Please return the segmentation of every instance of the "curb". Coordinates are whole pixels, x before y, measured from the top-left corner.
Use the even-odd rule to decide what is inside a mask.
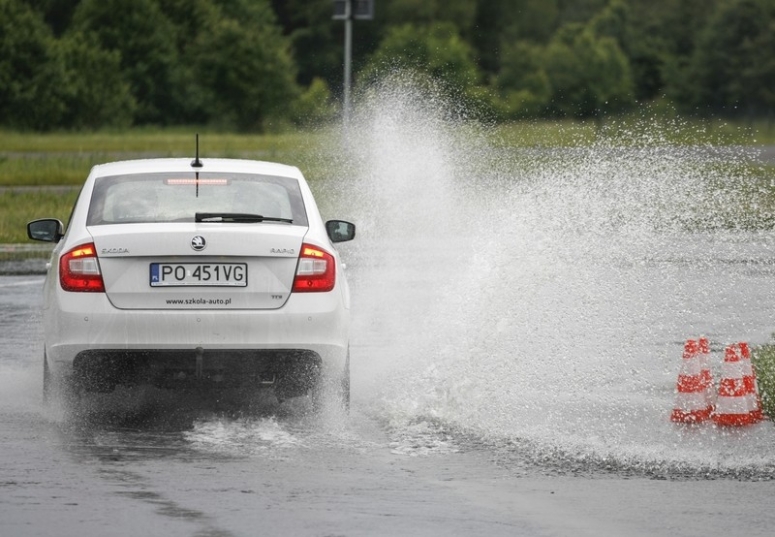
[[[0,275],[18,275],[45,274],[46,270],[46,265],[50,257],[54,245],[46,244],[30,244],[20,243],[18,244],[0,244]]]

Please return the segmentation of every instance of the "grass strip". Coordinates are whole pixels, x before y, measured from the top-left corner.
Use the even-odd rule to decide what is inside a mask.
[[[193,132],[159,131],[132,131],[121,134],[22,134],[0,131],[0,186],[82,185],[93,165],[123,160],[166,157],[193,157],[195,153],[195,144]],[[322,132],[272,135],[205,134],[200,136],[200,155],[205,158],[243,158],[279,162],[304,167],[320,155],[322,142],[335,134]]]
[[[233,156],[239,154],[261,154],[270,156],[293,152],[300,148],[317,145],[319,141],[330,136],[331,132],[325,130],[292,132],[277,134],[242,134],[213,132],[198,128],[182,129],[159,128],[153,129],[136,129],[120,132],[94,132],[22,133],[0,130],[0,146],[3,154],[26,153],[41,153],[110,154],[123,153],[127,154],[150,153],[156,156],[187,157],[193,156],[195,148],[195,134],[200,133],[200,150],[203,155],[218,156]]]
[[[26,234],[26,223],[37,218],[48,217],[57,218],[66,223],[79,190],[78,188],[55,188],[53,189],[32,189],[28,190],[6,189],[0,190],[0,244],[30,242]]]
[[[169,157],[192,157],[194,153],[194,134],[198,129],[134,129],[124,132],[76,133],[16,133],[0,129],[0,243],[26,242],[25,225],[28,220],[43,216],[67,218],[77,189],[82,185],[92,166],[106,162],[138,158]],[[676,144],[748,144],[775,143],[775,127],[769,123],[753,124],[734,124],[718,120],[652,120],[634,116],[604,121],[528,121],[497,125],[486,129],[487,136],[494,147],[514,148],[590,146],[607,139],[627,144],[671,143]],[[344,149],[340,130],[332,127],[328,129],[269,134],[237,134],[200,130],[200,153],[205,157],[245,158],[274,161],[299,166],[312,184],[332,179],[341,172],[340,157]],[[728,181],[726,172],[711,175],[724,177],[724,183],[713,188],[740,190],[735,207],[710,207],[708,213],[714,215],[714,225],[747,229],[771,229],[775,224],[775,167],[763,165],[751,165],[741,172],[739,163],[731,163],[730,173],[745,180]],[[34,187],[51,186],[72,186],[74,190],[68,194],[57,191],[32,193],[19,191],[18,186]],[[707,224],[700,222],[695,227],[702,228]]]
[[[768,344],[757,347],[752,350],[752,355],[751,359],[756,372],[758,387],[764,413],[772,419],[775,419],[775,344]]]

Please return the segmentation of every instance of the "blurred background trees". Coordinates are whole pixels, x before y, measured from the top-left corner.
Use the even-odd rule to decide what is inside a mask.
[[[364,88],[395,68],[424,73],[455,96],[478,104],[472,109],[500,120],[548,117],[594,118],[627,112],[645,104],[659,104],[655,109],[675,109],[682,114],[771,119],[775,105],[775,0],[376,0],[376,19],[354,24],[353,66],[355,87]],[[304,125],[336,118],[342,89],[343,23],[332,20],[332,0],[0,0],[0,127],[29,130],[122,128],[134,125],[205,125],[251,132],[292,123]]]

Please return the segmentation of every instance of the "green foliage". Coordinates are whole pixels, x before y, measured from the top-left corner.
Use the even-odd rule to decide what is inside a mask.
[[[168,117],[165,112],[175,99],[174,72],[178,59],[174,40],[169,37],[175,35],[175,27],[163,13],[155,0],[82,0],[74,13],[72,29],[93,37],[102,49],[120,54],[121,68],[130,86],[137,103],[135,118],[138,123],[165,123]]]
[[[260,130],[266,117],[286,114],[292,101],[296,98],[298,91],[295,81],[295,70],[288,42],[281,34],[280,29],[275,23],[274,14],[266,2],[251,3],[246,0],[234,0],[226,3],[225,15],[210,22],[197,36],[190,50],[190,55],[197,79],[207,94],[207,110],[212,122],[228,127],[235,126],[241,130]]]
[[[500,43],[505,43],[517,39],[522,39],[537,43],[547,43],[551,38],[557,27],[560,12],[557,0],[517,0],[503,3],[502,16],[504,16],[504,30]]]
[[[37,0],[38,12],[21,0],[0,0],[0,124],[21,129],[86,128],[125,127],[131,124],[212,124],[244,130],[260,129],[267,118],[285,115],[299,92],[294,80],[295,67],[287,38],[283,36],[268,0],[83,0],[76,4],[62,0]],[[58,39],[43,18],[59,13],[72,14],[72,22]]]
[[[59,125],[65,112],[65,96],[63,91],[64,73],[63,67],[57,60],[54,37],[39,13],[34,11],[22,0],[0,0],[0,117],[5,125],[19,129],[47,130]]]
[[[767,0],[732,0],[721,3],[699,38],[696,49],[689,66],[689,71],[694,81],[692,99],[688,104],[706,108],[712,112],[737,113],[734,111],[760,113],[773,110],[775,106],[775,4]]]
[[[71,23],[73,14],[77,6],[81,0],[29,0],[26,2],[36,10],[43,14],[45,21],[51,28],[55,36],[60,37],[69,27]]]
[[[477,84],[480,76],[476,65],[473,60],[473,52],[470,46],[462,39],[455,26],[448,22],[440,22],[425,26],[406,24],[391,29],[366,67],[360,74],[361,82],[367,84],[376,80],[384,73],[397,69],[406,69],[426,73],[435,81],[444,87],[464,90]]]
[[[332,3],[328,0],[275,0],[274,4],[287,35],[289,35],[299,73],[297,80],[303,86],[309,86],[316,77],[325,80],[329,87],[336,87],[342,83],[343,39],[341,35],[342,22],[332,20]],[[374,23],[369,21],[360,23],[354,33],[355,61],[362,57],[361,44],[371,31]]]
[[[376,19],[353,24],[353,68],[358,82],[367,84],[397,67],[421,73],[477,110],[491,108],[500,119],[554,116],[587,117],[620,114],[636,103],[664,101],[685,114],[757,117],[772,117],[775,107],[775,5],[772,0],[376,0]],[[129,125],[204,125],[249,131],[314,117],[331,117],[331,104],[323,89],[342,95],[343,23],[332,19],[332,0],[0,0],[0,126],[22,130],[125,128]]]
[[[543,47],[524,41],[518,41],[505,48],[503,55],[503,66],[497,79],[497,84],[501,97],[499,101],[500,116],[509,119],[515,118],[534,117],[541,114],[548,106],[552,91],[550,81],[544,66],[544,56]]]
[[[751,359],[756,372],[759,392],[762,402],[763,412],[772,419],[775,419],[775,345],[769,344],[753,349]]]
[[[503,58],[516,42],[547,43],[556,29],[559,10],[557,0],[492,0],[487,2],[482,1],[478,3],[472,40],[477,52],[481,69],[489,75],[497,76],[501,68],[507,66],[509,60]]]
[[[559,16],[558,26],[575,23],[586,23],[597,13],[604,9],[609,0],[558,0]]]
[[[323,79],[319,78],[315,78],[310,85],[293,105],[292,116],[295,123],[304,126],[314,126],[331,121],[337,113],[337,109],[333,102],[331,93],[327,85]]]
[[[575,24],[570,24],[561,29],[546,49],[545,56],[546,70],[552,90],[550,111],[563,116],[586,117],[596,116],[602,113],[624,109],[633,103],[633,84],[628,61],[615,39],[611,37],[596,35],[591,26],[581,27]]]
[[[674,103],[685,110],[694,105],[688,104],[696,90],[696,81],[689,72],[688,65],[695,48],[695,44],[710,15],[721,0],[630,0],[630,38],[627,51],[633,70],[633,75],[636,85],[636,98],[641,99],[653,99],[665,95]]]
[[[586,24],[570,23],[562,27],[545,47],[524,42],[518,42],[505,49],[500,73],[496,81],[501,93],[502,114],[506,117],[534,116],[543,113],[554,115],[584,118],[625,109],[634,102],[634,90],[629,63],[618,42],[625,40],[627,11],[619,0],[613,0],[608,8]]]
[[[387,21],[394,26],[401,26],[406,24],[429,25],[440,22],[448,22],[455,26],[462,34],[467,35],[470,31],[474,20],[478,2],[474,0],[388,0],[384,11]]]
[[[84,128],[95,129],[106,127],[126,127],[131,125],[136,104],[128,83],[122,76],[120,61],[120,54],[116,51],[108,51],[98,47],[88,36],[78,33],[71,33],[61,39],[58,50],[61,64],[65,70],[64,85],[66,110],[61,122],[68,127],[80,129]]]
[[[628,40],[629,29],[628,24],[630,13],[628,5],[622,0],[610,0],[607,6],[594,16],[587,25],[594,35],[601,37],[609,37],[614,39],[620,47],[624,47]]]

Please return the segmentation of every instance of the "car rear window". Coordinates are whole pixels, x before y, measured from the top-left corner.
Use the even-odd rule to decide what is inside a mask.
[[[196,213],[244,213],[292,220],[294,225],[307,226],[307,220],[298,181],[292,178],[246,174],[201,173],[197,176],[193,174],[155,174],[110,176],[97,179],[92,195],[86,225],[103,225],[136,223],[194,222]]]

